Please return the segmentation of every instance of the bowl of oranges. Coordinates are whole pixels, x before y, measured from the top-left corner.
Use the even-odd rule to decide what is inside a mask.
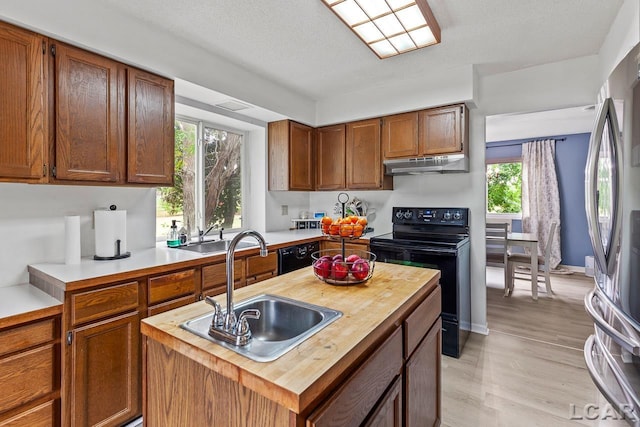
[[[367,226],[367,221],[366,217],[354,216],[346,216],[348,217],[334,219],[334,218],[326,216],[321,219],[321,225],[322,233],[327,236],[341,238],[359,238],[364,234]]]
[[[352,250],[345,254],[340,250],[330,249],[332,250],[323,250],[312,253],[313,264],[312,265],[315,276],[319,279],[327,283],[335,285],[349,285],[361,283],[368,280],[372,277],[376,258],[375,254],[367,251],[356,250]]]

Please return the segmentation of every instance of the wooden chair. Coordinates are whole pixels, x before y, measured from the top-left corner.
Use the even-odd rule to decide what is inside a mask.
[[[538,255],[538,265],[535,266],[540,274],[538,274],[538,280],[544,278],[547,293],[551,296],[553,292],[551,287],[549,262],[550,258],[551,247],[557,226],[557,222],[552,222],[550,228],[550,233],[546,243],[543,256]],[[508,265],[507,269],[508,283],[507,293],[512,293],[515,279],[516,268],[520,267],[531,268],[535,268],[531,264],[531,259],[529,254],[508,254]],[[532,283],[532,294],[533,292],[533,286],[537,286],[537,283]]]
[[[508,223],[486,223],[486,265],[489,266],[502,267],[504,270],[504,277],[505,291],[508,291],[508,278],[507,274],[508,260],[507,243]]]

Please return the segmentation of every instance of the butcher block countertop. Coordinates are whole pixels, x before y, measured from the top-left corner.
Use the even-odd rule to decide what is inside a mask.
[[[202,301],[142,320],[141,332],[149,339],[157,342],[299,414],[327,389],[342,379],[348,369],[383,339],[391,330],[400,325],[404,317],[438,286],[440,272],[436,270],[382,263],[376,263],[373,277],[365,283],[349,286],[335,286],[323,283],[315,277],[311,268],[306,268],[239,289],[234,292],[235,303],[259,294],[274,294],[342,311],[343,316],[273,362],[262,363],[256,362],[180,328],[182,322],[212,311],[212,307]],[[226,299],[225,294],[215,297],[224,308]]]

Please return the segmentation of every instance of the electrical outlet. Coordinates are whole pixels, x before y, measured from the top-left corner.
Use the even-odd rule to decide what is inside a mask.
[[[281,215],[288,215],[288,205],[281,205]]]

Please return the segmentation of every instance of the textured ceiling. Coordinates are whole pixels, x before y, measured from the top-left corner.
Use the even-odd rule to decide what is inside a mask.
[[[498,73],[588,55],[597,54],[623,0],[428,0],[442,30],[442,44],[383,60],[379,59],[342,24],[320,0],[104,0],[104,5],[118,9],[162,31],[173,35],[314,100],[318,100],[349,91],[378,86],[390,80],[423,75],[428,78],[431,73],[446,73],[447,69],[475,63],[480,74]]]

